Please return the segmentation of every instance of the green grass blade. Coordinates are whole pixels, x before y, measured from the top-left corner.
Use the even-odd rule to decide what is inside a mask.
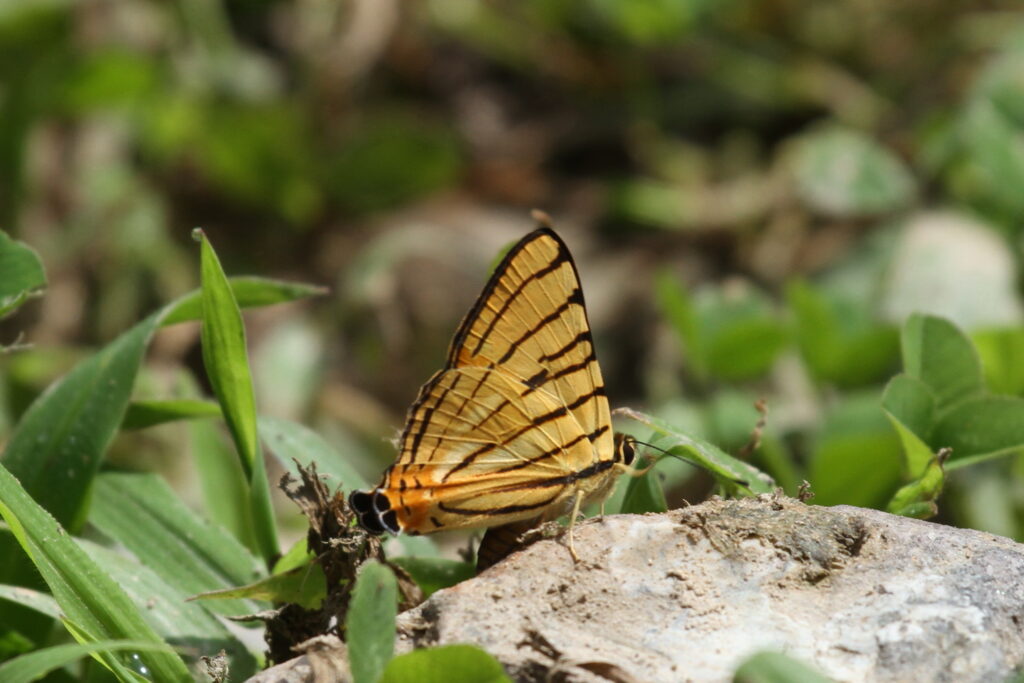
[[[279,554],[279,550],[268,482],[257,435],[255,399],[247,355],[244,325],[236,300],[214,250],[200,229],[193,234],[201,245],[202,312],[201,342],[204,366],[220,405],[248,479],[254,536],[262,556],[269,563]]]
[[[175,421],[201,418],[218,417],[222,415],[219,405],[214,402],[195,399],[174,399],[172,400],[157,400],[135,401],[129,405],[121,426],[124,430],[135,430],[163,424]]]
[[[0,230],[0,319],[17,308],[30,296],[45,288],[47,282],[40,259],[34,251],[23,243],[13,240]]]
[[[151,568],[128,556],[84,539],[79,539],[78,544],[99,568],[120,585],[136,605],[145,607],[141,611],[143,617],[152,629],[176,650],[193,668],[201,655],[213,656],[223,648],[230,661],[232,671],[240,680],[255,672],[257,665],[255,658],[245,645],[204,605],[188,601],[189,595],[167,582]]]
[[[228,279],[229,286],[239,307],[248,308],[269,306],[327,293],[328,289],[312,285],[251,276],[235,276]],[[160,324],[167,326],[188,321],[197,321],[202,319],[202,290],[196,290],[177,300],[162,319]]]
[[[189,598],[206,601],[202,604],[212,607],[222,600],[232,600],[245,599],[270,601],[278,604],[293,603],[309,609],[314,609],[320,606],[327,594],[326,579],[321,566],[310,559],[305,565],[279,572],[251,584],[201,593]]]
[[[164,643],[143,618],[138,609],[118,583],[100,569],[63,529],[54,518],[35,502],[6,468],[0,466],[0,512],[24,551],[29,556],[66,616],[84,628],[97,639],[122,639],[141,640],[158,645]],[[189,681],[190,676],[182,660],[172,652],[150,652],[140,656],[157,681]],[[114,659],[114,655],[100,655],[114,668],[125,663]]]
[[[346,639],[354,683],[376,683],[393,654],[395,637],[395,623],[398,596],[396,579],[390,569],[376,561],[369,561],[363,565],[355,584],[346,620]]]
[[[183,504],[162,478],[155,474],[103,473],[96,479],[96,493],[89,520],[101,533],[124,546],[165,581],[187,595],[248,583],[266,575],[258,560],[239,542],[226,531],[203,520]],[[265,609],[267,605],[248,601],[225,601],[218,604],[217,612],[233,616],[252,613]]]
[[[259,552],[252,529],[251,512],[248,502],[248,487],[239,458],[235,455],[219,425],[208,421],[192,421],[188,426],[191,447],[201,486],[206,513],[212,521],[221,525],[252,552]]]
[[[163,650],[166,646],[156,646],[145,641],[129,640],[105,640],[91,643],[71,643],[59,645],[32,652],[0,664],[0,679],[6,683],[28,683],[38,679],[85,656],[100,652],[109,653],[120,651],[151,652]],[[141,676],[138,680],[147,680]]]
[[[307,468],[312,461],[316,463],[318,472],[330,476],[329,484],[332,489],[339,485],[346,491],[369,488],[367,480],[352,467],[349,462],[318,434],[304,426],[286,419],[263,416],[258,419],[259,434],[270,452],[276,455],[282,466],[294,476],[299,479],[295,461]]]
[[[0,584],[0,598],[23,606],[54,619],[59,619],[61,614],[59,606],[50,594],[22,587],[6,584]]]

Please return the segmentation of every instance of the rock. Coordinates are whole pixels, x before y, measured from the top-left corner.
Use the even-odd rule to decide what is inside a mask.
[[[398,652],[447,643],[475,643],[497,657],[518,681],[730,681],[739,663],[762,649],[783,652],[840,681],[999,681],[1024,665],[1024,545],[993,535],[934,524],[860,508],[808,506],[791,499],[761,495],[758,499],[717,500],[663,514],[610,516],[577,524],[574,543],[582,561],[575,565],[561,540],[541,540],[472,579],[444,590],[398,617]],[[267,672],[287,669],[291,661]]]
[[[664,514],[597,518],[577,526],[575,544],[582,561],[575,565],[560,540],[540,541],[471,580],[434,594],[427,602],[399,616],[399,650],[458,642],[475,643],[497,657],[516,681],[729,681],[742,660],[761,649],[785,652],[839,681],[1000,681],[1024,663],[1024,546],[1003,538],[858,508],[807,506],[790,499],[763,496],[758,499],[716,500]]]

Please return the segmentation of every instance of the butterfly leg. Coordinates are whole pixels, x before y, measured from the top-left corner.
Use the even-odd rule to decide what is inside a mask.
[[[574,537],[573,533],[576,521],[580,513],[580,509],[583,501],[583,496],[578,492],[574,498],[572,509],[569,519],[568,534],[568,547],[574,562],[579,562],[580,559],[575,550],[574,545]]]

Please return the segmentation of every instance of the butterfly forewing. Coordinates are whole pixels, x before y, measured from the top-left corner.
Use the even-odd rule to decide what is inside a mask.
[[[363,521],[365,508],[387,513],[383,527],[425,534],[446,527],[490,526],[554,511],[560,513],[566,500],[587,480],[596,479],[613,467],[614,450],[608,406],[593,346],[576,269],[564,244],[551,230],[542,228],[522,239],[502,261],[453,339],[446,366],[425,385],[410,411],[401,439],[399,457],[375,492],[353,496],[353,504]]]
[[[603,382],[597,362],[578,275],[568,249],[554,232],[543,228],[529,235],[509,252],[455,336],[449,354],[448,367],[457,367],[469,365],[497,367],[517,377],[530,390],[543,390],[560,397],[587,434],[593,434],[600,453],[610,453],[612,449],[609,412]]]

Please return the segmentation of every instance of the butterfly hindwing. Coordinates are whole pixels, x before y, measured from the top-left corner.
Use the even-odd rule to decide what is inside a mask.
[[[576,268],[563,242],[552,230],[543,227],[524,238],[504,257],[453,339],[445,367],[424,386],[410,410],[401,438],[399,457],[374,492],[353,494],[352,502],[366,528],[425,534],[442,528],[490,526],[550,513],[560,514],[576,492],[605,477],[615,463],[608,404],[595,354]]]

